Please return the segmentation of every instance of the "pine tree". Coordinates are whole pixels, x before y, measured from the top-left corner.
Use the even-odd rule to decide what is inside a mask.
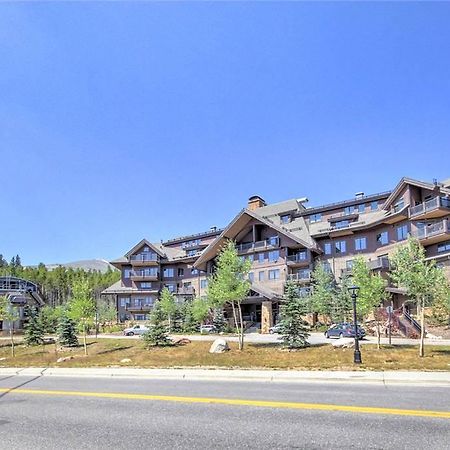
[[[24,337],[25,343],[29,346],[41,345],[44,341],[44,331],[37,309],[34,307],[27,307],[25,313],[27,321],[24,327]]]
[[[78,346],[78,340],[76,334],[76,329],[74,321],[66,314],[63,314],[61,318],[59,323],[57,333],[58,331],[58,340],[61,346],[68,347],[74,347]]]
[[[182,317],[183,317],[182,321],[183,323],[182,328],[183,332],[187,333],[191,333],[197,331],[197,325],[192,313],[192,301],[187,301],[189,302],[185,302],[182,306]]]
[[[309,344],[307,340],[309,335],[307,322],[302,318],[307,312],[307,305],[304,298],[300,296],[298,289],[295,283],[289,282],[286,285],[284,299],[281,309],[281,330],[283,343],[287,348],[291,349],[306,348]]]
[[[213,312],[213,324],[218,332],[224,332],[227,326],[227,322],[224,315],[223,310],[222,308],[215,308]]]
[[[149,329],[143,336],[144,341],[148,347],[157,346],[166,346],[171,345],[164,322],[166,318],[165,314],[160,305],[158,301],[154,307],[151,314],[150,319],[150,325]]]

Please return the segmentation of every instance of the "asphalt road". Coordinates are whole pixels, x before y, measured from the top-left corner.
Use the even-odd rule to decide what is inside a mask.
[[[2,448],[23,449],[73,449],[121,448],[171,449],[226,448],[285,449],[450,449],[450,389],[438,387],[379,386],[354,384],[306,383],[290,384],[284,383],[183,381],[131,379],[48,377],[31,378],[14,376],[0,378],[0,436]],[[433,417],[434,413],[425,411],[447,411],[446,418]],[[352,411],[344,410],[349,406],[355,407]]]

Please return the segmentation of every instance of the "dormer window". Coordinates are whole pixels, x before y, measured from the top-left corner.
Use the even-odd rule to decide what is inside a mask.
[[[404,208],[404,200],[402,197],[398,202],[394,204],[393,208],[394,212],[397,212]]]
[[[291,222],[291,215],[289,214],[285,214],[287,215],[283,215],[280,217],[281,221],[282,224],[286,224]]]
[[[322,218],[322,217],[321,213],[315,213],[317,214],[312,214],[310,217],[310,223],[314,223],[321,222]]]

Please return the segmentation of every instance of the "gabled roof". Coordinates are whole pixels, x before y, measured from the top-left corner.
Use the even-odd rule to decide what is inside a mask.
[[[137,251],[142,247],[145,245],[147,246],[157,253],[160,257],[165,257],[165,255],[161,248],[159,248],[153,244],[151,243],[146,239],[143,239],[137,244],[128,252],[125,255],[127,258]]]
[[[261,216],[255,211],[251,211],[247,209],[243,209],[222,232],[203,252],[194,265],[196,267],[213,258],[217,253],[224,239],[234,239],[236,236],[250,220],[254,219],[275,230],[308,249],[312,249],[320,252],[320,250],[316,243],[309,236],[308,240],[277,224],[268,219]]]
[[[428,182],[421,181],[406,177],[403,177],[399,182],[395,188],[387,199],[383,206],[384,209],[388,209],[393,203],[403,188],[407,185],[412,185],[424,189],[433,190],[437,189],[446,194],[450,194],[450,189],[446,188],[441,185]]]
[[[252,283],[250,289],[262,297],[264,297],[268,299],[269,300],[276,300],[280,299],[280,295],[268,289],[267,288],[255,283]]]

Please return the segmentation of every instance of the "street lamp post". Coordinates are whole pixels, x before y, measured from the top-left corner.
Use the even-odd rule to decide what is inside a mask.
[[[353,306],[353,311],[354,331],[355,335],[354,337],[355,341],[354,354],[354,364],[361,364],[362,362],[360,349],[359,345],[358,332],[357,317],[356,304],[357,294],[359,290],[359,286],[352,286],[348,288],[351,293],[352,302]]]

